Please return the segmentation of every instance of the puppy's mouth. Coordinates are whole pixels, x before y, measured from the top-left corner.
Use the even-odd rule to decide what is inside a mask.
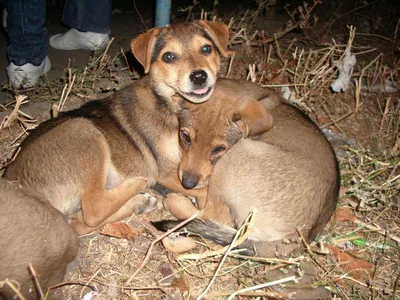
[[[193,90],[192,92],[188,93],[183,93],[182,91],[182,96],[189,101],[195,103],[201,103],[207,101],[212,92],[214,87],[213,86],[211,87],[206,87],[199,89]]]
[[[194,95],[200,97],[204,97],[204,96],[209,94],[212,88],[210,87],[203,87],[205,88],[198,89],[191,92],[190,95]]]

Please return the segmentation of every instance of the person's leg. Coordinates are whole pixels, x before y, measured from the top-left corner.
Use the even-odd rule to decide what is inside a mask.
[[[62,20],[63,23],[72,28],[64,34],[60,34],[50,37],[50,45],[54,48],[62,50],[73,50],[77,49],[92,50],[96,50],[104,48],[109,43],[110,22],[112,6],[112,0],[67,0],[64,8]]]
[[[18,66],[21,66],[27,63],[30,63],[37,66],[41,64],[46,57],[47,45],[46,41],[47,31],[44,26],[46,10],[46,0],[9,0],[7,7],[8,15],[7,20],[9,43],[7,51],[8,58],[10,62]]]
[[[70,28],[74,28],[80,31],[87,32],[99,33],[108,34],[110,29],[110,21],[112,9],[112,0],[67,0],[63,11],[62,22]]]
[[[50,62],[46,56],[47,50],[47,42],[46,44],[47,31],[44,26],[46,10],[46,0],[9,0],[7,4],[7,9],[8,13],[7,20],[9,43],[7,50],[7,54],[10,64],[7,69],[7,73],[9,77],[11,85],[16,88],[35,86],[38,82],[40,77],[50,70]]]

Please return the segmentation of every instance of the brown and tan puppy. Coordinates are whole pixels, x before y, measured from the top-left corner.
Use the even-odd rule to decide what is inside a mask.
[[[204,102],[209,98],[213,91],[221,55],[226,56],[229,33],[227,26],[219,23],[201,21],[196,23],[178,24],[165,28],[156,28],[139,36],[131,42],[132,51],[149,75],[126,88],[105,99],[90,102],[76,110],[64,113],[60,117],[43,123],[26,138],[15,161],[9,165],[5,173],[5,178],[18,181],[31,187],[71,220],[76,231],[81,235],[90,232],[106,223],[112,222],[134,213],[139,213],[154,208],[155,199],[139,193],[158,182],[175,191],[184,192],[177,175],[177,167],[180,157],[178,142],[178,123],[176,115],[180,108],[181,101]]]
[[[185,99],[194,103],[200,103],[206,101],[211,96],[216,80],[216,75],[220,67],[220,56],[227,57],[233,52],[227,50],[229,35],[229,28],[224,24],[214,22],[200,21],[193,23],[182,23],[173,25],[166,28],[154,28],[134,39],[131,44],[132,51],[139,62],[143,65],[145,73],[149,73],[150,85],[157,95],[166,99],[170,99],[175,94],[181,95]]]
[[[278,250],[277,246],[282,240],[299,237],[296,227],[300,228],[306,240],[311,241],[322,231],[334,210],[338,196],[339,184],[339,175],[336,158],[330,145],[316,125],[299,110],[287,104],[271,91],[249,82],[222,79],[217,82],[216,90],[206,105],[191,105],[188,111],[180,116],[180,132],[182,154],[179,172],[183,186],[194,188],[208,186],[207,204],[200,214],[202,221],[196,220],[185,227],[190,231],[195,232],[222,244],[230,244],[236,230],[221,224],[230,224],[237,228],[242,225],[245,219],[254,209],[258,209],[258,216],[249,240],[240,246],[248,248],[247,254],[273,257]],[[240,139],[232,146],[230,140],[237,130],[235,123],[235,113],[228,104],[248,97],[265,98],[259,102],[272,115],[273,127],[256,139]],[[198,211],[188,199],[178,194],[169,194],[164,203],[176,217],[183,219],[192,215]],[[168,222],[155,223],[158,228],[168,229],[174,223]],[[286,253],[294,250],[298,245],[289,244],[283,249]]]
[[[78,248],[78,236],[66,221],[64,216],[47,201],[29,189],[9,182],[3,179],[0,183],[0,247],[1,251],[0,260],[0,282],[7,280],[17,288],[26,299],[39,299],[28,267],[30,263],[37,274],[39,283],[43,291],[55,284],[63,281],[67,265],[77,254]],[[16,294],[7,283],[0,283],[0,299],[12,299]]]

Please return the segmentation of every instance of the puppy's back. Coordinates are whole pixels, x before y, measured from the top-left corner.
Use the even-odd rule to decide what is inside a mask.
[[[236,223],[239,227],[253,209],[257,208],[259,216],[251,237],[266,242],[259,244],[261,255],[273,255],[276,249],[275,245],[279,240],[299,236],[295,228],[304,225],[303,233],[307,240],[311,240],[322,231],[335,207],[338,193],[339,181],[337,164],[335,156],[329,143],[314,123],[299,110],[282,102],[271,111],[274,122],[274,127],[262,135],[259,141],[247,139],[240,141],[217,162],[210,179],[209,196],[215,201],[226,202]],[[263,102],[269,102],[267,97]]]
[[[62,214],[47,202],[42,200],[34,193],[26,188],[22,188],[16,183],[10,183],[4,180],[0,180],[0,247],[1,251],[0,260],[0,282],[6,279],[19,282],[21,293],[28,299],[37,299],[35,289],[28,268],[30,262],[38,275],[39,283],[44,291],[50,286],[62,281],[68,264],[77,255],[78,243],[77,236]],[[5,284],[0,291],[0,299],[11,299],[14,294]]]

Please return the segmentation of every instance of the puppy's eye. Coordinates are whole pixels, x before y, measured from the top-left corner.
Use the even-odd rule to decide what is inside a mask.
[[[201,52],[204,54],[208,54],[212,52],[212,46],[210,45],[203,45],[201,48]]]
[[[220,145],[216,147],[212,150],[212,155],[214,156],[218,155],[222,155],[227,149],[225,145]]]
[[[170,52],[165,52],[167,53],[164,53],[162,57],[163,61],[168,63],[172,62],[176,58],[174,54]]]
[[[180,132],[180,138],[182,142],[186,145],[191,145],[191,140],[189,135],[186,131],[182,130]]]

